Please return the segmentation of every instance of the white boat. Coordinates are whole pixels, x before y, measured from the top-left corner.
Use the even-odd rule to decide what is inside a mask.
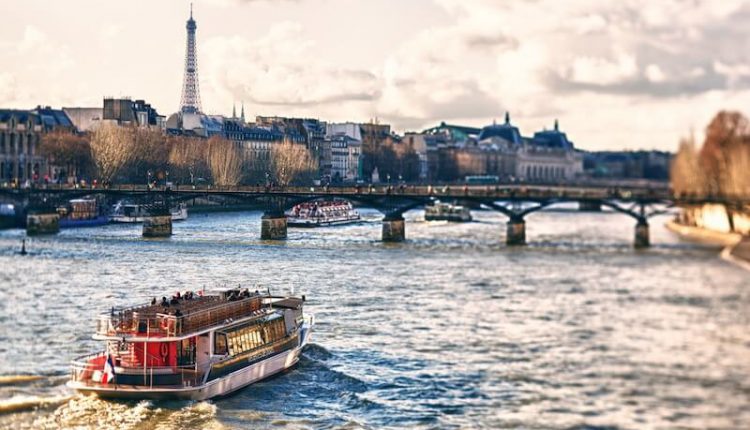
[[[159,302],[101,314],[94,339],[106,342],[104,351],[73,360],[71,378],[66,385],[82,393],[108,398],[163,400],[168,399],[203,400],[228,394],[290,368],[298,362],[302,350],[310,341],[315,318],[303,315],[304,297],[279,297],[235,289],[212,295],[194,295],[190,293],[166,302]]]
[[[355,210],[350,202],[342,200],[335,200],[331,201],[318,201],[303,203],[295,206],[286,213],[287,217],[287,225],[291,227],[319,227],[345,224],[357,222],[361,220],[360,214]]]
[[[142,223],[148,215],[147,208],[142,205],[118,202],[113,208],[110,218],[110,222],[123,223]],[[188,216],[187,206],[183,203],[181,203],[170,209],[171,216],[173,221],[187,220]]]
[[[436,202],[433,204],[425,207],[425,221],[440,221],[463,222],[469,222],[473,220],[469,209],[463,206],[450,204],[448,203]]]

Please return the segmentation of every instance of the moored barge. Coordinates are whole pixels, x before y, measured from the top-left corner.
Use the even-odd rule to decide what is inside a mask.
[[[301,352],[310,339],[314,317],[303,315],[304,297],[282,297],[236,289],[214,294],[179,293],[171,298],[132,308],[111,311],[99,316],[93,339],[105,342],[105,351],[73,360],[71,380],[66,385],[80,392],[107,398],[146,399],[178,399],[201,400],[226,395],[291,367],[298,362]]]
[[[96,199],[74,199],[69,201],[66,205],[57,208],[57,211],[60,216],[59,223],[60,228],[92,227],[106,225],[109,221],[109,216],[104,213],[99,203]]]

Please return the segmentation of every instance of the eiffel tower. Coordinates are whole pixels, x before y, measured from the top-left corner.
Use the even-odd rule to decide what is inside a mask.
[[[193,18],[192,3],[190,9],[190,17],[186,24],[187,34],[187,42],[185,62],[185,67],[180,108],[180,113],[199,113],[202,111],[200,99],[197,56],[196,49],[196,33],[197,25]]]

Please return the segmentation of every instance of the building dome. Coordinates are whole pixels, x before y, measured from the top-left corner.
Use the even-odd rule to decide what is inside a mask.
[[[481,131],[477,139],[481,141],[495,137],[505,140],[513,144],[521,144],[522,141],[519,129],[510,123],[510,116],[506,112],[505,123],[498,125],[497,123],[484,127]]]
[[[559,123],[555,120],[555,125],[553,130],[547,130],[535,133],[533,139],[533,143],[538,146],[544,146],[552,149],[573,150],[574,148],[573,143],[568,140],[567,135],[559,130]]]

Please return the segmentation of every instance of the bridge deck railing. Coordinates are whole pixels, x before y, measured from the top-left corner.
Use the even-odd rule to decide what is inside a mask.
[[[163,193],[186,194],[249,194],[273,196],[329,196],[352,197],[361,195],[382,196],[395,196],[421,198],[431,197],[436,199],[445,198],[459,199],[465,198],[524,199],[602,200],[615,199],[637,201],[651,201],[668,200],[681,204],[721,203],[734,204],[750,204],[750,196],[728,195],[705,195],[675,194],[666,187],[603,187],[589,186],[509,184],[487,185],[389,185],[385,184],[346,186],[290,186],[286,187],[242,185],[234,186],[200,185],[149,186],[145,184],[82,185],[78,184],[34,184],[23,188],[4,186],[0,188],[16,192],[80,192],[84,191],[129,194]]]

